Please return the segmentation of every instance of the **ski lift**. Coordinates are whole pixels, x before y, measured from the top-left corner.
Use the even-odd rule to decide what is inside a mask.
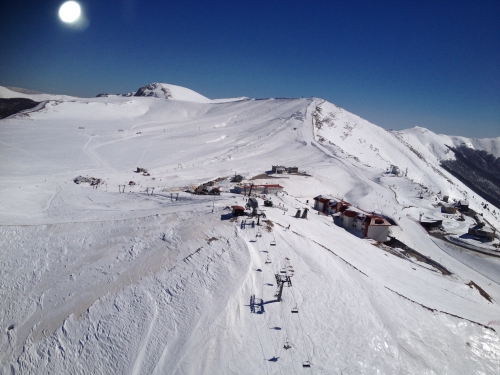
[[[294,305],[296,306],[291,309],[291,313],[298,313],[299,312],[298,309],[297,305]]]
[[[269,264],[272,263],[269,257],[269,255],[265,261],[265,264]]]
[[[271,241],[270,245],[272,246],[276,246],[276,242],[274,237],[273,236],[273,241]]]
[[[287,338],[286,341],[283,347],[286,351],[287,350],[291,348],[292,347],[289,341],[288,340]]]
[[[303,367],[305,368],[309,368],[311,367],[311,363],[308,359],[307,361],[303,362]]]

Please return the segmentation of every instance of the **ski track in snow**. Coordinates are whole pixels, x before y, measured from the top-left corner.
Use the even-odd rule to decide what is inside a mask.
[[[139,345],[139,351],[138,353],[132,369],[132,375],[137,375],[141,374],[141,367],[145,357],[147,347],[154,328],[155,328],[155,323],[157,319],[158,315],[158,308],[156,303],[154,299],[150,294],[151,293],[146,292],[151,304],[153,305],[154,314],[149,325],[146,335],[144,336]]]

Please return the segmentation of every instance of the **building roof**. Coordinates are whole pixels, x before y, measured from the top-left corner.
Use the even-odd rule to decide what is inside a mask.
[[[331,197],[333,196],[325,195],[319,195],[316,197],[312,199],[317,200],[319,200],[323,202],[333,201],[337,201],[337,198]]]
[[[278,184],[258,184],[260,185],[254,184],[253,187],[256,188],[282,188],[284,187]],[[252,186],[250,185],[246,185],[242,187],[245,188],[249,189]]]
[[[373,215],[371,217],[370,224],[368,225],[373,226],[391,226],[391,225],[386,219],[379,216]]]
[[[262,185],[258,185],[266,188],[284,188],[281,185],[277,184],[264,184]]]
[[[478,232],[489,233],[495,233],[495,230],[488,226],[480,227],[482,226],[475,225],[471,225],[470,228]]]
[[[345,214],[343,215],[349,217],[353,218],[357,216],[358,214],[358,212],[350,210],[345,210],[343,214]]]
[[[442,224],[443,220],[438,218],[430,217],[421,217],[423,218],[419,221],[422,223],[437,223]]]

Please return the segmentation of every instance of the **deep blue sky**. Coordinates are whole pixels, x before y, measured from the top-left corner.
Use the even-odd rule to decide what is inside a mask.
[[[125,93],[152,82],[163,82],[185,86],[211,98],[243,96],[254,97],[321,97],[386,128],[402,129],[421,125],[439,133],[472,137],[500,137],[500,1],[321,1],[255,1],[81,0],[88,23],[87,28],[77,29],[64,26],[56,16],[62,1],[19,1],[3,0],[0,5],[0,85],[22,87],[46,92],[90,97],[102,92]]]

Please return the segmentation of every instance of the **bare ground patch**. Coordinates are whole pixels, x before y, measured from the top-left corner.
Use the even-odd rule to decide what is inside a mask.
[[[474,282],[472,280],[467,284],[470,288],[474,289],[473,288],[477,289],[481,296],[483,297],[491,303],[493,303],[493,301],[490,295],[486,292]]]
[[[271,220],[267,220],[265,221],[266,225],[265,230],[266,228],[267,232],[271,233],[273,229],[274,225],[274,224]]]

